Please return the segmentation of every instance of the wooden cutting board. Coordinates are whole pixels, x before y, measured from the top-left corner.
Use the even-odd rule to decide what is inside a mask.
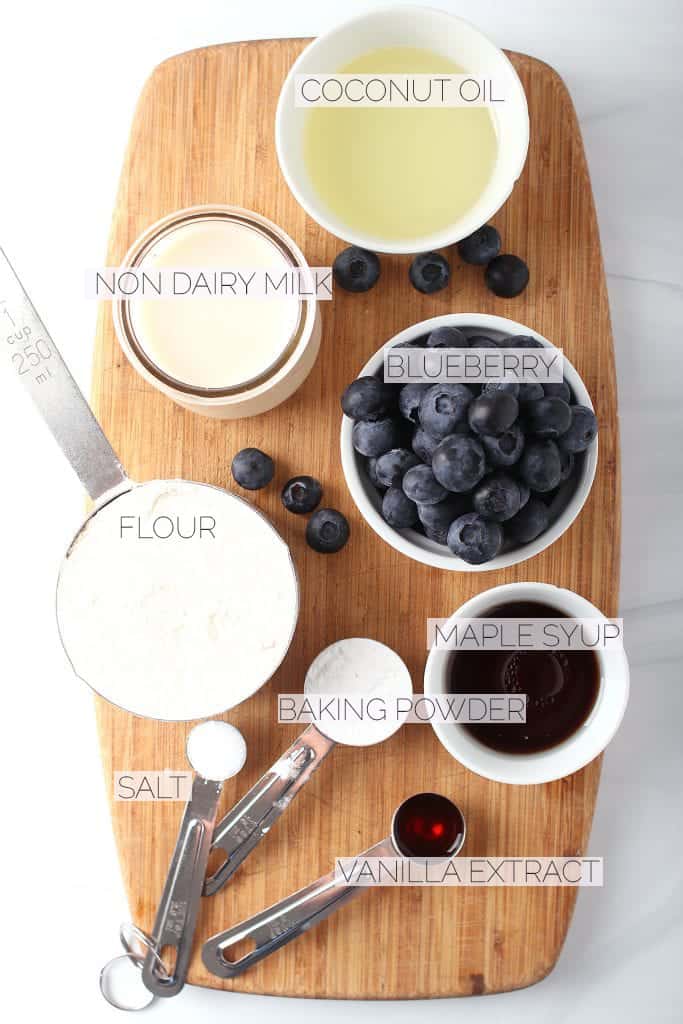
[[[420,690],[425,660],[424,625],[427,616],[446,616],[477,591],[505,582],[538,579],[573,588],[611,616],[617,612],[620,529],[619,457],[615,377],[608,306],[593,199],[576,115],[563,82],[550,67],[525,55],[511,54],[529,98],[532,140],[526,170],[511,199],[495,219],[506,249],[527,259],[532,283],[515,300],[499,300],[486,290],[481,270],[455,262],[451,286],[435,296],[422,296],[409,286],[407,257],[382,257],[382,280],[367,296],[337,292],[333,303],[324,303],[321,357],[304,387],[283,406],[261,417],[234,422],[213,421],[181,410],[135,375],[116,343],[109,306],[101,308],[95,350],[93,401],[99,419],[132,478],[181,477],[230,487],[230,459],[243,446],[259,446],[277,460],[276,483],[253,497],[290,543],[303,587],[301,616],[293,648],[273,681],[227,717],[244,732],[250,752],[245,770],[225,786],[223,809],[230,807],[295,737],[293,729],[276,725],[276,693],[300,690],[307,665],[324,646],[345,636],[370,636],[391,645],[405,659]],[[600,773],[600,759],[572,777],[544,786],[511,787],[486,781],[462,768],[445,752],[429,726],[411,725],[376,749],[339,748],[223,892],[202,904],[189,982],[217,988],[283,995],[346,998],[411,998],[489,993],[526,986],[541,980],[556,964],[577,894],[569,889],[386,889],[366,892],[338,914],[232,983],[207,974],[198,950],[205,939],[329,871],[336,856],[356,854],[387,833],[393,808],[410,793],[435,789],[455,799],[467,815],[467,855],[576,855],[586,849]],[[395,332],[420,319],[452,311],[484,311],[520,320],[563,347],[589,388],[600,419],[600,459],[594,487],[581,516],[560,541],[527,563],[499,573],[459,573],[432,569],[402,557],[365,526],[346,489],[339,460],[340,394],[373,352]],[[272,40],[207,47],[172,58],[153,71],[135,112],[113,222],[107,263],[116,264],[139,233],[157,218],[194,203],[242,204],[272,218],[295,238],[312,266],[329,265],[342,245],[308,218],[292,198],[278,169],[273,142],[274,111],[281,83],[305,40]],[[151,930],[182,811],[177,803],[111,803],[112,820],[133,921]],[[98,700],[99,735],[108,786],[114,770],[183,769],[187,726],[143,721]],[[326,504],[342,509],[351,522],[351,539],[344,552],[326,558],[306,548],[303,522],[282,509],[279,486],[296,472],[313,474],[324,483]]]

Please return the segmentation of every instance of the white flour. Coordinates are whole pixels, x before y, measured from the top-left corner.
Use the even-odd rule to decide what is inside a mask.
[[[153,481],[133,488],[98,511],[78,536],[62,568],[57,591],[57,613],[62,641],[77,674],[109,701],[138,715],[168,720],[185,720],[208,717],[230,709],[253,694],[275,671],[286,654],[295,627],[298,610],[298,583],[288,547],[267,520],[245,501],[217,488],[181,481]]]
[[[392,649],[374,640],[366,638],[348,638],[330,645],[317,656],[309,667],[305,680],[304,691],[307,696],[326,694],[351,697],[355,707],[361,697],[379,697],[387,699],[387,707],[392,706],[392,698],[412,696],[412,681],[406,665]],[[403,721],[389,717],[385,720],[373,720],[372,714],[379,714],[379,703],[371,707],[371,713],[360,720],[352,714],[345,720],[316,722],[317,728],[329,738],[342,744],[363,746],[381,742],[397,731]]]

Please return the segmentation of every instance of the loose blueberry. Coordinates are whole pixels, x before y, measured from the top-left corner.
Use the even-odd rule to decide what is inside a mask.
[[[307,514],[313,511],[319,504],[323,493],[322,486],[318,480],[310,476],[302,475],[291,479],[284,485],[281,495],[282,503],[288,511],[297,514]]]
[[[447,537],[447,543],[452,552],[470,564],[482,564],[489,561],[497,555],[501,549],[503,542],[503,532],[499,523],[487,519],[475,512],[471,512],[461,516],[452,523],[449,529]]]
[[[315,511],[306,525],[306,539],[309,546],[319,553],[336,553],[348,542],[350,531],[347,519],[337,510],[326,508]]]
[[[352,430],[352,444],[356,451],[369,457],[377,457],[394,448],[401,447],[403,433],[400,423],[393,419],[385,418],[378,420],[360,420],[355,423]]]
[[[505,532],[515,543],[522,544],[528,543],[535,539],[547,529],[550,521],[550,515],[546,505],[539,497],[532,496],[522,508],[512,519],[508,520],[505,526]]]
[[[421,399],[430,386],[428,383],[410,383],[403,386],[400,390],[398,404],[401,415],[416,425],[419,420],[419,407]]]
[[[486,265],[500,253],[501,245],[501,237],[496,228],[487,224],[480,228],[472,234],[459,242],[456,247],[461,258],[465,263],[481,266]]]
[[[569,405],[560,398],[545,397],[537,401],[531,402],[525,412],[525,426],[529,432],[539,437],[556,439],[567,432],[572,420],[572,416]]]
[[[275,468],[272,458],[256,448],[245,448],[237,453],[232,462],[231,469],[232,475],[236,482],[245,489],[254,490],[260,489],[268,485],[273,479]]]
[[[497,522],[503,522],[514,517],[528,498],[528,491],[523,493],[518,482],[511,477],[503,473],[494,473],[482,480],[474,491],[472,498],[472,504],[475,511]]]
[[[390,410],[393,398],[390,388],[380,379],[374,376],[364,376],[353,381],[346,389],[341,398],[341,404],[343,412],[352,419],[357,420],[377,419],[387,414]]]
[[[481,440],[489,463],[496,467],[508,467],[514,465],[520,458],[524,447],[525,437],[519,425],[515,423],[509,430],[497,436],[482,435]]]
[[[562,382],[550,382],[542,385],[545,397],[551,397],[560,398],[569,404],[571,403],[572,396],[570,387],[567,381],[563,380]]]
[[[435,478],[431,467],[424,465],[418,465],[408,470],[403,478],[402,485],[404,493],[412,501],[418,504],[427,505],[435,504],[443,500],[447,495],[447,491]]]
[[[469,343],[465,334],[456,327],[448,325],[442,325],[431,331],[427,339],[427,347],[432,348],[469,348]]]
[[[481,394],[492,394],[496,392],[501,391],[511,394],[515,398],[517,398],[519,394],[519,383],[514,381],[503,381],[499,382],[488,382],[483,385]]]
[[[385,488],[400,486],[405,473],[412,467],[419,465],[419,459],[413,452],[403,448],[393,449],[378,457],[376,461],[375,472],[379,485]]]
[[[598,424],[594,413],[590,408],[580,405],[570,406],[571,414],[571,421],[568,429],[561,438],[560,443],[563,449],[568,452],[577,453],[585,451],[596,438],[598,431]]]
[[[400,487],[392,487],[385,493],[382,503],[382,516],[388,524],[398,529],[410,528],[418,521],[417,507],[415,503],[408,498]]]
[[[493,349],[501,347],[499,343],[490,337],[479,335],[475,335],[469,337],[469,348],[476,348]]]
[[[410,266],[409,277],[412,284],[417,290],[425,294],[431,294],[446,288],[450,279],[450,265],[444,256],[437,252],[429,252],[415,257]]]
[[[413,450],[420,460],[425,463],[431,464],[434,453],[440,443],[440,439],[433,437],[422,428],[418,427],[415,432],[412,439],[412,446]]]
[[[522,382],[519,389],[518,400],[521,405],[532,402],[538,401],[544,397],[544,386],[539,383],[533,382]]]
[[[452,432],[458,423],[465,419],[468,407],[472,399],[472,392],[464,385],[459,383],[451,384],[445,383],[430,386],[423,396],[420,404],[419,413],[420,423],[425,430],[434,437],[443,438]]]
[[[453,521],[466,512],[469,506],[469,501],[465,496],[461,495],[450,494],[447,498],[435,504],[418,505],[418,515],[426,536],[431,540],[446,546],[449,527]]]
[[[471,490],[482,478],[486,471],[486,461],[483,447],[477,439],[466,435],[455,434],[444,439],[434,452],[432,463],[432,468],[437,481],[448,490],[457,493]]]
[[[547,439],[542,440],[533,440],[526,445],[519,464],[521,477],[534,492],[546,492],[551,490],[559,484],[561,476],[561,462],[558,448],[554,441]]]
[[[485,282],[487,286],[496,296],[504,298],[511,298],[520,294],[526,287],[529,281],[529,271],[525,262],[517,256],[510,254],[497,255],[488,265],[485,274]]]
[[[351,246],[338,254],[333,263],[333,274],[335,282],[345,290],[357,293],[367,291],[375,285],[380,275],[380,261],[375,253],[359,247]]]
[[[468,414],[469,427],[476,433],[482,435],[498,436],[509,430],[517,418],[519,410],[518,403],[514,396],[504,391],[497,391],[492,393],[484,394],[474,400],[469,407]]]

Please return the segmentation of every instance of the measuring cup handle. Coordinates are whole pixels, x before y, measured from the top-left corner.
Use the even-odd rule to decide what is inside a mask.
[[[335,883],[335,872],[331,872],[315,882],[258,914],[209,939],[202,948],[202,959],[207,969],[220,978],[231,978],[239,975],[259,961],[281,948],[323,920],[358,894],[361,888]],[[397,855],[390,840],[386,838],[362,854],[359,858]],[[229,959],[229,950],[247,939],[254,947],[236,960]]]
[[[159,996],[174,996],[183,988],[187,976],[199,907],[222,783],[196,777],[193,783],[191,799],[185,810],[176,845],[152,932],[153,945],[146,956],[142,973],[143,982],[150,991]],[[162,958],[169,949],[175,952],[175,961],[169,969]]]
[[[0,248],[0,338],[11,366],[26,388],[55,438],[92,499],[96,500],[109,491],[122,490],[128,481],[121,464],[18,278],[4,252]]]
[[[224,886],[247,856],[259,843],[333,748],[335,744],[311,724],[279,759],[224,817],[215,829],[212,845],[212,852],[219,849],[225,853],[226,859],[205,881],[204,894],[208,896],[216,893]]]

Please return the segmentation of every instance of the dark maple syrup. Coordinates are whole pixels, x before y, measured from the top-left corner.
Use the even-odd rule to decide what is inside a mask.
[[[405,800],[395,813],[392,829],[393,841],[400,854],[407,857],[450,857],[458,852],[464,840],[465,826],[464,818],[458,807],[446,797],[433,793],[420,793]]]
[[[499,752],[526,754],[550,749],[570,737],[585,723],[594,707],[599,692],[600,674],[598,659],[592,651],[490,651],[482,652],[456,651],[452,657],[450,669],[450,693],[527,693],[526,723],[502,724],[472,724],[464,726],[480,743]],[[541,602],[511,602],[488,611],[485,618],[544,619],[560,619],[568,617],[556,609]]]

